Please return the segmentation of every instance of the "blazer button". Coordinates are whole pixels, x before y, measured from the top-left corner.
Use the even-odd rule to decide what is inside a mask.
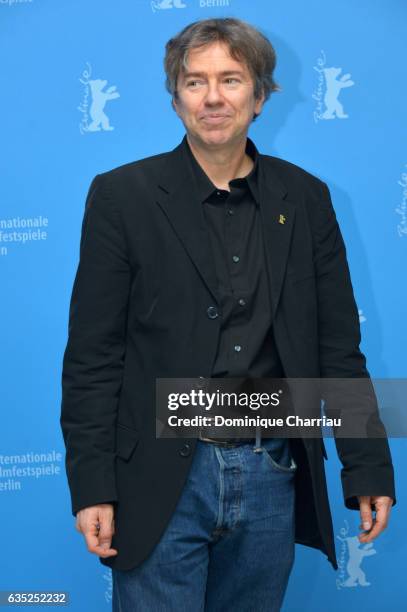
[[[189,444],[185,443],[181,449],[179,450],[179,454],[183,457],[187,457],[189,456],[191,452],[191,448]]]
[[[214,306],[209,306],[207,310],[207,314],[208,318],[213,319],[217,318],[219,314],[218,311],[218,309]]]

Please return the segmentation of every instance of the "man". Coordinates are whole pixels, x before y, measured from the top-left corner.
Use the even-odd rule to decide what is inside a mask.
[[[344,247],[326,183],[291,163],[259,153],[246,133],[272,92],[279,88],[274,81],[275,53],[270,42],[251,25],[233,18],[201,20],[191,24],[167,43],[165,65],[173,106],[187,133],[175,150],[138,161],[96,176],[89,190],[82,229],[80,259],[72,294],[68,342],[64,356],[61,424],[67,450],[66,465],[77,529],[84,535],[89,550],[113,569],[113,607],[118,610],[280,610],[294,558],[294,541],[322,550],[337,570],[332,526],[324,470],[325,449],[322,438],[216,439],[203,430],[199,439],[157,438],[155,432],[155,380],[161,378],[369,377],[359,346],[361,332]],[[345,506],[360,511],[364,532],[358,539],[369,543],[386,527],[395,497],[392,463],[387,439],[335,439],[343,468],[341,472]]]

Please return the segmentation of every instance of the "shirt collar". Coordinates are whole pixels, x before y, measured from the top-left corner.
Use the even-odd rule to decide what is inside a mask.
[[[198,162],[193,153],[189,145],[186,134],[182,141],[182,152],[185,162],[187,163],[190,175],[195,188],[195,192],[197,197],[200,202],[205,202],[214,191],[218,189],[210,179]],[[245,152],[254,160],[254,165],[249,174],[244,177],[232,179],[229,183],[229,186],[244,187],[248,186],[255,202],[259,204],[258,177],[259,154],[254,142],[247,136]]]

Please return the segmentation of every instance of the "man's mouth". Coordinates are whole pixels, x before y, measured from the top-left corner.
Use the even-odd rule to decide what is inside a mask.
[[[209,114],[202,117],[202,120],[207,122],[214,123],[219,123],[228,118],[228,116],[227,115],[214,113],[215,114]]]

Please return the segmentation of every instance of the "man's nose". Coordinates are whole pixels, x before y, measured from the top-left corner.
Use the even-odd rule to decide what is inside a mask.
[[[205,98],[205,102],[212,104],[217,103],[222,100],[222,96],[219,88],[219,84],[217,83],[209,83],[208,85],[207,92]]]

